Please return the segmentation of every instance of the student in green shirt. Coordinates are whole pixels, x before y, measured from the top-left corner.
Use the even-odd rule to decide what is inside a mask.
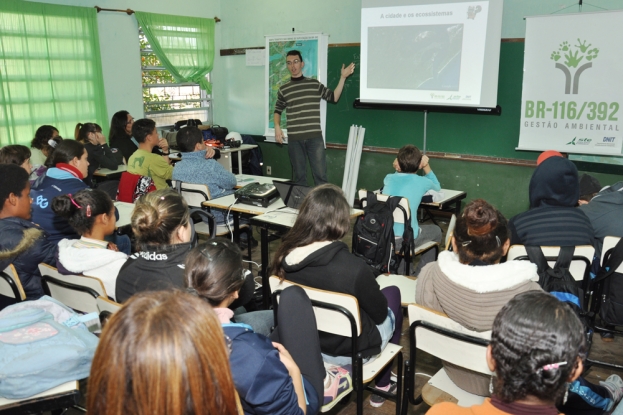
[[[130,157],[127,164],[127,171],[130,173],[151,177],[157,189],[163,189],[169,187],[166,181],[171,180],[172,176],[173,166],[170,164],[168,143],[163,146],[156,129],[156,125],[154,121],[150,119],[141,119],[134,122],[132,129],[132,134],[139,144],[137,149]],[[163,152],[163,156],[152,153],[152,149],[159,144]]]

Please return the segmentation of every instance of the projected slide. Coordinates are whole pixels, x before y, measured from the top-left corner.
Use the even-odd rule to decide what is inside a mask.
[[[373,27],[369,28],[368,57],[368,88],[377,88],[459,91],[463,28],[462,24],[449,25],[417,26],[401,26]]]
[[[451,106],[494,107],[497,103],[497,86],[501,30],[502,0],[483,0],[479,1],[453,0],[446,2],[439,0],[411,0],[415,4],[406,4],[409,0],[362,0],[361,65],[360,100],[366,102]]]

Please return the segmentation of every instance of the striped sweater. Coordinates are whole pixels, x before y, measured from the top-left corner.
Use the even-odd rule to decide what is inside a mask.
[[[287,110],[287,121],[288,139],[291,141],[298,141],[322,136],[320,121],[320,108],[319,103],[321,99],[328,101],[333,102],[334,98],[333,91],[329,89],[317,80],[311,78],[302,77],[298,78],[293,78],[287,83],[283,85],[279,88],[277,99],[274,112],[281,115],[284,110]]]

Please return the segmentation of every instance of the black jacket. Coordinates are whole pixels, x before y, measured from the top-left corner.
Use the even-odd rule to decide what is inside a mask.
[[[594,245],[594,233],[589,219],[582,211],[576,208],[579,197],[579,185],[577,167],[570,161],[561,157],[551,157],[540,164],[533,173],[529,187],[530,210],[514,217],[509,222],[509,227],[511,231],[511,244],[517,244],[542,246]]]
[[[290,281],[311,287],[325,290],[353,295],[358,301],[361,313],[362,331],[358,340],[359,350],[365,358],[380,353],[381,337],[376,325],[380,324],[387,318],[388,312],[387,300],[381,292],[372,269],[362,259],[358,258],[350,253],[347,246],[342,241],[336,241],[312,253],[299,263],[294,265],[288,265],[284,259],[282,265],[285,271],[285,278]],[[351,342],[350,338],[320,332],[320,342],[323,353],[336,356],[351,356]]]
[[[116,283],[116,300],[120,303],[124,302],[137,292],[167,290],[174,288],[184,289],[184,263],[187,255],[190,251],[191,243],[184,243],[173,245],[151,246],[130,256],[120,270]]]
[[[101,167],[113,170],[117,169],[121,158],[116,156],[119,152],[115,149],[114,153],[107,144],[101,145],[94,145],[88,142],[84,146],[87,151],[89,164],[88,169],[88,174],[84,181],[88,186],[93,187],[93,175],[95,171]]]
[[[17,272],[28,300],[35,300],[44,295],[41,280],[41,275],[38,268],[39,263],[44,263],[55,265],[56,244],[48,240],[48,235],[42,228],[32,222],[16,217],[11,217],[0,220],[0,271],[4,270],[9,264],[13,264]]]

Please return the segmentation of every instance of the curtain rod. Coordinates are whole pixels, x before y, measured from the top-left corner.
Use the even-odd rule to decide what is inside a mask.
[[[135,13],[132,9],[127,8],[129,9],[124,10],[120,9],[114,9],[102,8],[98,6],[94,6],[98,13],[102,11],[121,12],[126,13],[129,15],[131,15]],[[215,23],[222,22],[220,21],[222,20],[215,16],[214,18],[215,22]]]

